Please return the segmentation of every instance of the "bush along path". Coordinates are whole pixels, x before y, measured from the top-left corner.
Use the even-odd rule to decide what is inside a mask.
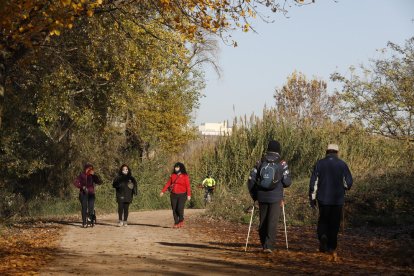
[[[180,229],[172,229],[172,215],[170,210],[134,212],[130,214],[128,227],[117,227],[117,218],[115,214],[98,217],[98,224],[93,228],[81,228],[79,222],[71,220],[28,223],[1,230],[0,275],[28,275],[32,274],[51,275],[133,275],[141,273],[147,275],[245,275],[258,272],[262,275],[307,274],[312,273],[326,275],[338,274],[345,275],[359,274],[408,275],[414,273],[412,228],[394,229],[346,229],[339,237],[338,259],[334,261],[331,256],[317,252],[318,246],[313,227],[288,227],[289,243],[289,252],[285,247],[284,233],[281,228],[278,234],[278,249],[271,254],[264,253],[260,250],[257,233],[257,226],[253,226],[248,251],[243,252],[248,225],[215,220],[200,215],[204,211],[188,209],[186,213],[185,227]]]

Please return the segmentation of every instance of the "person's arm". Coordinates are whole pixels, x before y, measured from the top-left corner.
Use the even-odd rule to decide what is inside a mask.
[[[214,178],[212,178],[213,188],[216,184],[216,182]]]
[[[134,195],[137,195],[138,193],[138,187],[136,179],[132,176],[131,177],[131,181],[132,181],[134,186],[133,191]]]
[[[309,196],[310,206],[313,208],[317,207],[316,206],[316,197],[318,186],[317,188],[318,182],[318,163],[316,163],[313,170],[310,180],[309,187]]]
[[[247,183],[247,186],[251,197],[255,202],[257,199],[257,188],[256,184],[258,180],[258,171],[260,167],[260,162],[258,161],[255,166],[250,173]]]
[[[350,190],[353,184],[353,180],[352,175],[349,169],[349,168],[345,162],[344,164],[344,186],[345,190]]]
[[[76,188],[81,189],[81,183],[80,176],[78,176],[77,178],[76,176],[75,182],[74,180],[73,184]]]
[[[116,189],[120,187],[119,178],[120,180],[119,176],[118,176],[114,178],[112,186]]]
[[[167,182],[161,192],[160,195],[161,196],[166,192],[168,188],[172,183],[172,176],[170,176],[169,180]]]
[[[185,178],[186,183],[185,183],[187,191],[187,196],[189,201],[191,198],[191,188],[189,176],[187,175]]]
[[[284,188],[286,188],[290,186],[292,184],[290,172],[288,168],[288,165],[286,161],[282,161],[281,163],[282,169],[282,183]]]
[[[98,185],[102,184],[102,180],[101,180],[100,176],[94,173],[93,175],[92,173],[92,177],[93,183],[94,183]]]
[[[205,187],[206,186],[205,183],[207,182],[208,178],[205,178],[202,183],[202,186]]]

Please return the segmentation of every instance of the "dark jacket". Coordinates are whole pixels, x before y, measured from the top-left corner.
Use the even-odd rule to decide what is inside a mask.
[[[326,157],[318,161],[315,166],[310,179],[309,192],[310,201],[316,199],[322,204],[327,205],[343,205],[344,201],[345,190],[348,190],[352,187],[353,181],[351,173],[346,163],[338,158],[336,154],[327,154]]]
[[[125,175],[121,172],[119,172],[117,177],[115,178],[113,182],[113,186],[116,190],[116,198],[118,203],[131,203],[133,198],[133,195],[137,195],[138,191],[137,182],[133,176],[131,174],[130,168],[127,175]]]
[[[283,199],[283,189],[289,187],[291,184],[291,179],[289,170],[286,161],[281,160],[280,155],[274,152],[267,152],[261,160],[256,163],[256,165],[250,174],[248,182],[248,188],[251,196],[254,201],[258,201],[262,203],[275,203]],[[260,171],[262,163],[267,160],[269,162],[273,162],[278,163],[279,169],[281,173],[281,178],[277,185],[275,189],[269,191],[267,190],[260,189],[257,184],[260,180]]]
[[[81,194],[82,193],[95,194],[95,185],[93,184],[101,184],[102,182],[100,178],[97,174],[89,175],[88,175],[84,172],[83,172],[76,178],[74,182],[74,186],[78,188]]]

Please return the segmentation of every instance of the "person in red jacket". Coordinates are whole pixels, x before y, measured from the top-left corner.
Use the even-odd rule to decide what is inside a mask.
[[[174,166],[173,172],[161,192],[160,194],[161,198],[167,190],[170,191],[170,197],[174,220],[174,224],[173,228],[180,228],[184,226],[184,208],[186,200],[191,200],[191,195],[190,180],[183,163],[177,162]]]
[[[95,194],[95,184],[101,184],[102,182],[99,176],[95,174],[94,169],[92,164],[86,163],[84,166],[84,171],[76,178],[73,185],[79,189],[79,199],[81,203],[82,209],[81,213],[82,215],[82,227],[86,228],[88,224],[91,224],[94,210]]]

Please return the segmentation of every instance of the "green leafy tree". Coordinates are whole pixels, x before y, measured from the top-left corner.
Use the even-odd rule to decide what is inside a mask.
[[[285,6],[291,2],[297,5],[303,5],[305,1],[283,0],[241,0],[233,1],[211,0],[184,0],[180,1],[172,0],[127,1],[101,0],[62,0],[58,1],[36,0],[3,0],[0,6],[0,125],[1,128],[4,99],[7,95],[5,88],[8,77],[9,68],[35,47],[45,44],[52,38],[60,35],[65,30],[73,28],[76,24],[89,22],[83,18],[91,17],[95,14],[108,14],[120,22],[125,22],[124,18],[128,18],[130,22],[140,28],[142,32],[162,40],[152,28],[148,28],[148,23],[156,25],[158,29],[167,29],[175,33],[182,45],[202,42],[206,39],[206,35],[213,34],[220,36],[226,41],[235,45],[235,41],[228,41],[230,37],[225,35],[228,30],[236,28],[246,31],[251,30],[250,20],[258,15],[265,20],[265,15],[258,11],[260,6],[265,6],[274,12],[287,13]],[[136,42],[142,45],[140,41]]]
[[[391,53],[386,57],[379,59],[372,60],[369,67],[362,65],[360,68],[362,72],[359,75],[355,68],[351,68],[351,76],[348,78],[338,73],[332,74],[331,78],[335,81],[342,83],[341,98],[345,112],[344,116],[349,119],[360,123],[370,132],[392,138],[414,141],[414,36],[406,41],[405,46],[400,46],[391,42],[388,43],[384,53]]]
[[[42,191],[56,195],[65,196],[69,184],[85,160],[93,162],[109,177],[112,170],[130,155],[137,153],[136,158],[148,155],[148,151],[158,148],[175,152],[195,134],[190,125],[192,110],[197,107],[201,89],[203,85],[202,76],[191,63],[189,50],[177,42],[177,34],[149,22],[145,27],[158,37],[151,35],[121,15],[115,19],[109,14],[101,14],[94,17],[82,19],[89,22],[77,25],[70,31],[29,52],[9,69],[10,81],[6,83],[9,92],[6,102],[3,130],[1,134],[1,164],[8,164],[0,172],[9,189],[25,194],[26,199]]]

